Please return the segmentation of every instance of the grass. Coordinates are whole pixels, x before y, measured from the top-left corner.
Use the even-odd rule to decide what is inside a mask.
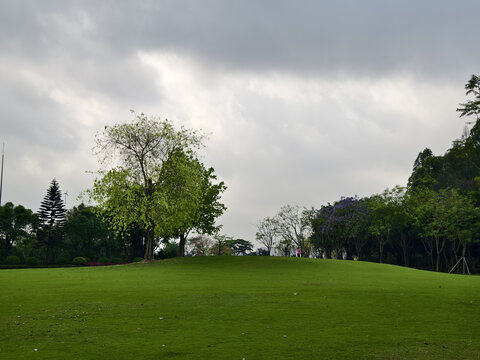
[[[268,257],[208,257],[165,260],[156,263],[84,268],[0,270],[0,359],[303,359],[480,359],[480,277],[427,272],[393,266],[361,262]]]

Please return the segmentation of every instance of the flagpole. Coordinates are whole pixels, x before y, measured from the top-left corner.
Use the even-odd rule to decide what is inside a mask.
[[[3,177],[4,159],[4,153],[5,143],[3,143],[2,154],[1,170],[0,183],[0,207],[1,205],[2,190],[3,186]]]

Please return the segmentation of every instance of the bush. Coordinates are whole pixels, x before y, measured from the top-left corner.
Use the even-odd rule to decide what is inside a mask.
[[[158,259],[164,259],[173,258],[177,256],[179,245],[178,243],[168,243],[166,244],[165,244],[164,248],[159,251],[157,255]]]
[[[114,264],[118,264],[123,262],[124,261],[120,258],[114,258],[116,257],[112,258],[111,258],[110,262]]]
[[[69,264],[70,262],[68,258],[64,256],[59,256],[56,260],[55,264],[56,263],[58,265]]]
[[[98,262],[103,263],[103,264],[111,262],[111,260],[109,258],[105,257],[100,257],[98,260]]]
[[[28,257],[25,262],[27,265],[32,266],[38,265],[40,264],[40,260],[38,258],[34,257]]]
[[[143,258],[141,257],[137,257],[133,259],[133,262],[139,262],[143,261]]]
[[[19,265],[21,262],[19,257],[17,256],[11,255],[6,258],[4,263],[7,265]]]
[[[83,257],[77,257],[72,260],[72,264],[79,266],[84,265],[86,263],[86,259]]]

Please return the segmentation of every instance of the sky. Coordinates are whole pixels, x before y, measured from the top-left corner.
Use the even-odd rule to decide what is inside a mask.
[[[408,1],[379,0],[299,1],[274,0],[71,1],[0,0],[0,143],[6,143],[2,203],[9,201],[37,211],[52,179],[57,178],[69,208],[79,204],[78,194],[92,186],[99,163],[92,150],[95,136],[105,126],[132,120],[130,109],[210,134],[200,157],[228,187],[222,198],[228,209],[219,220],[225,235],[254,241],[257,223],[263,218],[275,215],[284,204],[318,208],[343,196],[369,196],[397,185],[406,185],[416,156],[426,147],[441,156],[462,133],[465,123],[455,110],[466,99],[464,86],[472,74],[480,74],[480,48],[478,44],[479,1],[412,0]]]

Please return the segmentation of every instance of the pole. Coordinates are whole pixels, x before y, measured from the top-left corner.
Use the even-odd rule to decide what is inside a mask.
[[[1,201],[3,185],[3,177],[4,159],[4,153],[5,143],[3,143],[2,154],[1,170],[0,183],[0,207],[1,205]]]

